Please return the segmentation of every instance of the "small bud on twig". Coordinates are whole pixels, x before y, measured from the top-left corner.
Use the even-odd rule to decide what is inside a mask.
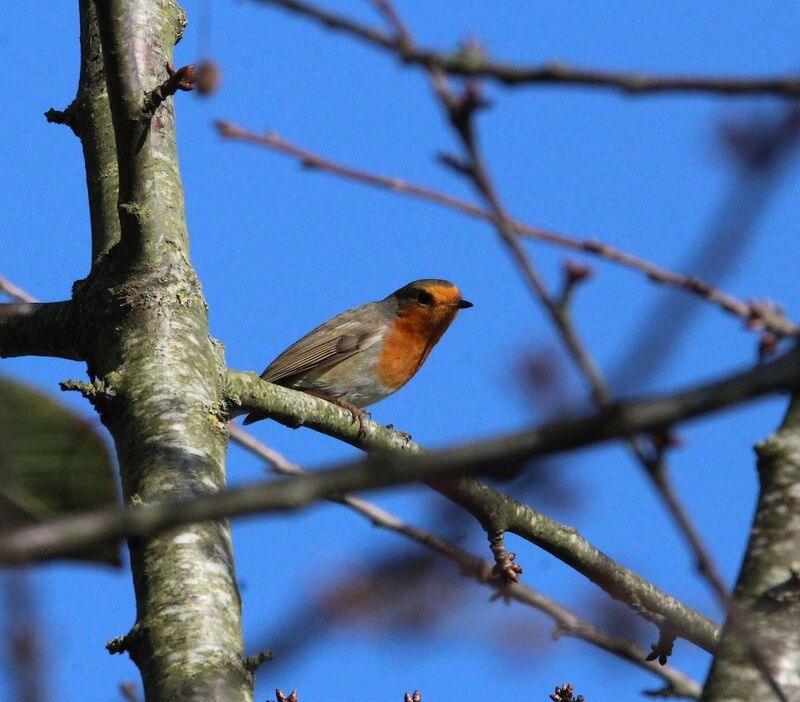
[[[217,63],[207,59],[200,62],[197,66],[194,73],[195,84],[199,95],[206,96],[211,95],[217,92],[220,86],[222,79],[222,73]]]

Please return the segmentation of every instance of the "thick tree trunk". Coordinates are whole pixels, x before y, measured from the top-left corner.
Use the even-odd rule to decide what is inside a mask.
[[[735,608],[727,623],[701,699],[705,702],[748,702],[780,699],[776,687],[786,700],[800,700],[800,398],[794,397],[780,429],[756,447],[759,459],[760,494],[751,535],[734,595]]]
[[[95,384],[87,391],[114,439],[127,503],[149,503],[176,500],[216,492],[225,485],[226,424],[217,414],[223,398],[224,361],[220,347],[209,336],[206,304],[189,258],[182,189],[177,160],[173,100],[165,101],[150,119],[135,103],[166,78],[165,66],[186,22],[181,9],[169,0],[141,0],[126,2],[81,0],[81,79],[76,99],[63,117],[81,139],[85,157],[93,236],[91,276],[75,285],[74,305],[83,324],[79,346]],[[252,675],[245,669],[240,619],[241,605],[236,583],[228,523],[203,523],[175,530],[150,540],[129,543],[137,606],[137,621],[128,635],[112,642],[111,651],[128,651],[140,669],[147,700],[252,700]]]

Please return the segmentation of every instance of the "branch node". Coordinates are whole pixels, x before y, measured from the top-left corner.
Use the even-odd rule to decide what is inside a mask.
[[[194,73],[194,80],[198,93],[203,96],[212,95],[218,91],[222,80],[222,72],[217,63],[208,59],[200,62]],[[188,90],[192,90],[189,86]]]
[[[60,389],[65,392],[72,391],[78,392],[87,399],[93,399],[96,397],[98,390],[93,383],[86,383],[82,381],[69,379],[59,382]]]
[[[245,658],[243,664],[246,670],[252,674],[255,673],[262,664],[273,659],[273,653],[269,650],[262,650],[255,654]]]
[[[127,635],[122,635],[110,640],[106,643],[105,647],[109,654],[113,655],[116,654],[121,654],[130,650],[129,645],[129,634]]]
[[[477,111],[491,107],[491,102],[484,97],[481,84],[476,81],[470,81],[465,85],[460,97],[456,98],[449,93],[441,93],[444,102],[449,114],[450,120],[454,126],[462,135],[467,134],[470,130],[469,126],[474,115]]]
[[[152,118],[158,108],[166,98],[172,96],[179,91],[191,91],[196,81],[194,73],[194,63],[184,66],[176,70],[171,63],[167,61],[166,66],[168,78],[144,97],[142,109],[143,114],[146,119]]]
[[[556,306],[564,312],[570,304],[574,293],[578,285],[589,279],[593,274],[593,269],[587,265],[570,259],[566,259],[563,264],[563,279],[561,292],[555,302]]]
[[[660,630],[659,640],[655,644],[651,644],[651,653],[647,655],[646,660],[649,662],[658,659],[659,664],[663,666],[667,663],[669,656],[671,656],[673,651],[673,646],[677,635],[670,629],[665,628]]]
[[[458,156],[447,152],[439,152],[437,155],[437,160],[443,165],[453,170],[459,174],[468,177],[472,177],[473,169],[472,164]]]
[[[758,344],[757,353],[759,362],[763,362],[776,353],[778,348],[779,340],[778,335],[768,331],[761,334]]]
[[[72,109],[74,104],[70,104],[64,111],[51,108],[44,113],[47,122],[50,123],[59,124],[68,126],[75,135],[79,136]]]
[[[492,575],[500,579],[505,584],[519,581],[519,576],[523,571],[522,567],[518,564],[514,562],[516,558],[516,554],[512,552],[507,552],[504,543],[504,532],[499,530],[489,534],[490,548],[494,556],[495,564],[492,570]]]
[[[574,696],[574,686],[570,683],[565,683],[561,686],[555,686],[555,692],[548,695],[553,702],[584,702],[584,696],[580,695]]]
[[[73,391],[78,392],[85,398],[94,404],[99,400],[105,399],[109,399],[114,396],[113,392],[104,381],[98,380],[88,383],[82,381],[69,379],[59,382],[60,389],[65,392]]]

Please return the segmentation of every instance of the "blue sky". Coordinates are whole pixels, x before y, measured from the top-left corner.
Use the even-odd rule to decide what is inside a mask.
[[[469,186],[435,163],[435,153],[457,148],[421,74],[372,49],[252,2],[217,2],[186,2],[190,25],[175,54],[178,66],[210,53],[225,74],[221,91],[213,98],[178,95],[179,143],[193,258],[209,304],[212,333],[225,344],[230,367],[260,371],[285,346],[338,311],[378,298],[416,278],[439,277],[455,281],[476,307],[461,314],[416,378],[403,391],[372,408],[374,419],[399,427],[430,448],[520,427],[542,417],[542,404],[521,371],[526,358],[543,357],[560,369],[563,401],[580,406],[586,396],[553,332],[489,227],[445,210],[300,169],[291,161],[255,147],[220,141],[211,125],[219,117],[255,129],[269,129],[331,158],[471,197]],[[344,626],[314,634],[301,655],[281,663],[279,631],[331,582],[360,571],[395,549],[415,549],[335,506],[319,506],[300,515],[252,519],[233,527],[248,650],[270,646],[279,660],[262,668],[255,699],[266,699],[275,687],[298,688],[303,700],[324,699],[334,691],[355,690],[368,699],[400,699],[403,691],[419,688],[427,700],[479,699],[488,693],[544,700],[555,685],[570,679],[587,699],[630,699],[657,680],[579,642],[549,640],[549,622],[535,611],[488,601],[489,591],[467,584],[456,604],[439,582],[419,595],[448,615],[417,633],[395,621]],[[505,89],[486,86],[494,107],[479,117],[481,140],[498,188],[512,215],[537,225],[612,244],[681,271],[712,225],[735,179],[718,143],[719,123],[780,113],[780,101],[686,96],[633,97],[571,88]],[[397,3],[419,41],[449,49],[466,36],[480,39],[495,57],[530,63],[557,60],[599,68],[732,75],[784,74],[796,69],[800,6],[794,2],[464,2]],[[22,3],[0,29],[0,58],[7,88],[0,135],[0,200],[5,230],[0,239],[0,272],[42,300],[64,299],[89,265],[89,229],[80,145],[67,129],[45,123],[44,110],[65,107],[75,94],[79,61],[77,9],[74,3]],[[562,458],[553,465],[570,502],[528,497],[535,507],[576,527],[597,546],[689,604],[717,618],[719,611],[646,480],[619,446]],[[32,571],[45,647],[50,698],[91,702],[119,699],[117,685],[139,677],[130,660],[105,654],[104,642],[129,630],[135,615],[129,572],[52,564]],[[730,583],[736,574],[757,493],[752,445],[775,428],[785,402],[778,398],[690,424],[679,432],[686,443],[670,459],[674,480]],[[749,241],[724,244],[703,262],[711,268],[737,248],[722,287],[741,298],[773,298],[798,317],[796,274],[798,169],[783,171]],[[640,335],[656,335],[664,320],[654,316],[652,304],[674,294],[620,268],[592,262],[596,274],[575,296],[575,324],[602,369],[623,381],[634,369],[617,369],[617,362]],[[706,305],[695,311],[663,367],[625,393],[673,389],[753,362],[756,339],[737,321]],[[528,544],[514,543],[527,583],[593,617],[594,590],[585,580]],[[311,469],[356,453],[330,439],[264,422],[253,427],[259,438]],[[10,359],[0,369],[55,393],[59,379],[83,377],[81,364],[47,359]],[[426,524],[433,500],[419,487],[378,496],[375,501],[409,519]],[[565,252],[532,244],[528,248],[549,284],[557,286]],[[235,485],[263,477],[262,464],[232,448],[228,479]],[[709,659],[681,642],[673,661],[702,680]],[[367,3],[347,1],[336,8],[378,24]],[[484,538],[473,528],[461,542],[486,555]],[[60,399],[91,419],[90,407],[72,396]],[[8,669],[0,679],[0,696],[7,700],[13,675]],[[646,647],[658,634],[647,626],[638,641]],[[198,29],[210,27],[211,46]]]

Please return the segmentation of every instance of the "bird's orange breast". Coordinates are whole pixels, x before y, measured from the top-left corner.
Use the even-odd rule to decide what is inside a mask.
[[[448,309],[429,312],[415,310],[407,314],[396,317],[392,323],[392,327],[384,342],[376,368],[377,375],[383,384],[394,390],[405,384],[417,372],[428,356],[431,350],[455,317],[456,309]]]

